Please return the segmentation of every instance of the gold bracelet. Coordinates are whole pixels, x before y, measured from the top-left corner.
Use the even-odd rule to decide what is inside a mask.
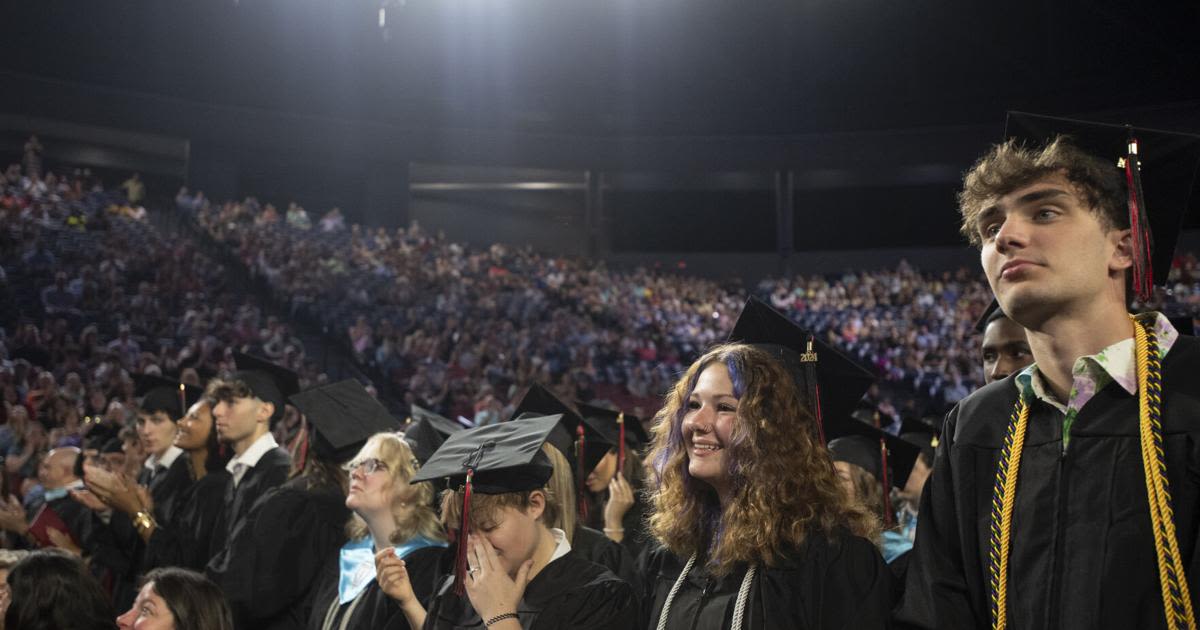
[[[145,534],[148,530],[157,525],[151,513],[147,511],[140,511],[133,517],[133,524],[140,534]]]

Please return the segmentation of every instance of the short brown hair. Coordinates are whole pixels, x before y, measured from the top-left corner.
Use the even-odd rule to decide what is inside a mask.
[[[973,246],[980,247],[982,242],[977,221],[989,202],[1048,175],[1062,174],[1073,184],[1106,229],[1126,229],[1129,225],[1125,183],[1115,163],[1109,163],[1077,147],[1068,137],[1060,135],[1041,149],[1030,148],[1013,139],[997,145],[978,160],[964,176],[963,187],[958,197],[962,221],[960,229]]]
[[[502,509],[509,507],[523,511],[531,505],[531,494],[536,491],[545,494],[545,506],[539,521],[551,528],[556,522],[558,517],[559,505],[551,490],[547,488],[542,489],[496,494],[473,494],[469,514],[470,521],[469,526],[474,529],[480,529],[491,522]],[[463,491],[445,491],[443,496],[442,513],[442,522],[448,530],[459,529],[463,499]]]

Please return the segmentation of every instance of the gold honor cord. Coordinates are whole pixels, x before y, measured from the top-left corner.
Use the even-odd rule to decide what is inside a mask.
[[[1167,626],[1173,630],[1196,630],[1195,617],[1175,530],[1162,441],[1161,410],[1161,367],[1157,339],[1151,327],[1131,318],[1134,322],[1136,367],[1139,390],[1139,434],[1165,614]],[[1008,560],[1011,548],[1012,515],[1018,473],[1029,413],[1029,406],[1023,394],[1016,404],[1008,425],[997,471],[993,494],[990,545],[990,560],[992,627],[996,630],[1006,629],[1006,604]]]

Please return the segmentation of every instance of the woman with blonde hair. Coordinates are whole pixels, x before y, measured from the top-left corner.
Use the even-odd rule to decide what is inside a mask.
[[[884,628],[889,624],[890,575],[873,541],[877,538],[880,519],[842,491],[824,443],[824,430],[808,402],[813,390],[823,390],[827,414],[836,410],[841,396],[859,398],[865,389],[839,382],[838,374],[817,373],[844,365],[846,360],[809,337],[807,349],[795,343],[796,331],[779,330],[778,320],[797,327],[764,304],[751,300],[730,338],[744,342],[719,345],[694,362],[669,393],[655,425],[648,477],[651,495],[650,532],[661,546],[649,554],[647,564],[649,628],[723,629]]]
[[[438,516],[431,507],[434,491],[429,483],[409,483],[418,470],[418,463],[407,443],[398,434],[386,432],[373,435],[349,464],[350,484],[345,504],[354,512],[345,528],[349,542],[340,550],[338,570],[327,575],[318,591],[309,627],[322,630],[348,628],[407,628],[407,622],[398,604],[381,591],[375,575],[375,553],[390,548],[404,561],[420,600],[429,597],[436,578],[440,559],[446,546],[444,534]]]

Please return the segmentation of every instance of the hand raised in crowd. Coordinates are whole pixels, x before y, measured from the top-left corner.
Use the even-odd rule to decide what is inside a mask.
[[[388,547],[376,552],[375,558],[377,581],[384,592],[403,606],[411,604],[416,598],[403,560],[396,556],[394,547]]]
[[[399,603],[410,627],[417,628],[424,626],[426,614],[425,609],[415,596],[404,560],[396,556],[394,547],[387,547],[375,553],[376,575],[377,582],[384,593]]]
[[[52,544],[57,548],[62,549],[76,556],[82,556],[82,550],[69,535],[55,528],[49,527],[46,530],[47,536]]]
[[[107,505],[126,514],[132,515],[152,509],[152,503],[147,492],[132,480],[127,477],[90,464],[84,464],[84,478],[87,489]]]
[[[631,486],[624,478],[622,473],[618,472],[609,483],[609,495],[604,508],[604,528],[606,536],[617,542],[621,542],[624,536],[623,523],[624,516],[634,503],[634,494]]]
[[[494,548],[485,537],[472,535],[466,540],[469,546],[467,555],[469,568],[466,584],[467,595],[473,607],[482,619],[486,620],[499,615],[515,612],[529,581],[533,560],[527,560],[519,569],[515,580],[508,575]]]
[[[5,502],[0,503],[0,528],[23,536],[28,530],[27,514],[21,502],[17,499],[15,495],[10,495]]]
[[[110,510],[110,506],[105,503],[89,490],[70,490],[69,494],[74,500],[95,512],[106,512]]]

